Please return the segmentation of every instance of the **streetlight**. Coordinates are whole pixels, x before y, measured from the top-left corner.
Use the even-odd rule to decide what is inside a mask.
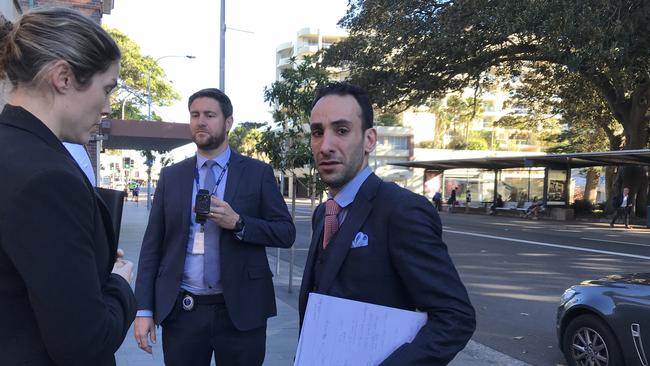
[[[147,86],[148,106],[148,113],[147,117],[148,121],[151,121],[151,78],[152,68],[148,68],[148,82]],[[193,55],[165,55],[154,60],[156,64],[161,60],[165,58],[183,58],[194,59],[197,57]]]
[[[149,210],[151,206],[151,168],[154,162],[148,158],[146,162],[147,167],[147,210]],[[152,68],[149,68],[148,71],[147,95],[148,109],[148,121],[151,121],[151,78]],[[183,58],[194,59],[197,57],[193,55],[166,55],[155,59],[155,65],[159,61],[165,58]]]

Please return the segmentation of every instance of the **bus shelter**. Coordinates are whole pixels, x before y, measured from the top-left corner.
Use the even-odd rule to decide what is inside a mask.
[[[569,190],[571,177],[571,170],[575,168],[585,168],[597,166],[631,166],[650,165],[650,149],[634,150],[561,154],[525,155],[420,161],[394,162],[390,164],[404,167],[425,169],[425,177],[435,175],[442,175],[446,171],[454,169],[475,169],[480,172],[467,178],[480,187],[491,187],[491,197],[483,197],[484,201],[493,201],[500,192],[508,192],[503,197],[504,201],[530,201],[535,197],[542,200],[547,206],[566,209],[570,206]],[[494,175],[485,173],[492,171]],[[565,210],[555,210],[561,212]]]

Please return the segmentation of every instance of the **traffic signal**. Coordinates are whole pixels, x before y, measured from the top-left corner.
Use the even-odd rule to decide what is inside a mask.
[[[131,165],[131,159],[127,157],[124,157],[123,159],[123,163],[124,169],[130,169]]]

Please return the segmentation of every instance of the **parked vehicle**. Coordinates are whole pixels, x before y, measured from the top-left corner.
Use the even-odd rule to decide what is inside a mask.
[[[562,296],[557,315],[556,327],[559,344],[570,366],[580,365],[619,366],[648,365],[648,355],[645,348],[650,349],[650,272],[625,275],[612,275],[596,280],[584,281],[567,289]]]

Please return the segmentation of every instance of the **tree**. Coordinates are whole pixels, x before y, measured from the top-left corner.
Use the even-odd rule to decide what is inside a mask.
[[[116,42],[122,53],[120,64],[120,80],[116,91],[111,101],[111,119],[122,119],[122,106],[124,106],[124,118],[132,120],[145,120],[148,114],[141,112],[147,108],[148,100],[147,96],[149,72],[151,72],[150,89],[152,105],[167,106],[180,99],[180,95],[174,91],[171,84],[165,80],[164,70],[158,65],[152,57],[142,55],[138,44],[132,41],[128,36],[116,29],[108,28],[106,30]],[[152,115],[152,120],[162,120],[154,111]]]
[[[244,122],[243,123],[239,123],[237,127],[230,131],[229,136],[229,143],[232,149],[233,149],[241,154],[251,157],[259,157],[259,154],[257,150],[257,145],[261,139],[261,132],[257,129],[267,124],[266,123]]]
[[[139,45],[134,42],[123,33],[116,29],[107,28],[107,31],[116,42],[122,53],[120,64],[120,78],[117,90],[111,99],[111,113],[110,118],[117,119],[146,120],[148,115],[142,113],[142,109],[148,107],[148,87],[150,83],[151,97],[151,103],[155,105],[168,106],[173,102],[180,99],[180,95],[174,91],[170,83],[164,80],[165,74],[163,70],[152,57],[141,54]],[[147,167],[148,186],[150,186],[152,166],[157,158],[153,150],[143,150],[139,153],[145,158]],[[170,159],[163,155],[160,162],[169,163]],[[152,119],[158,121],[163,120],[153,112]],[[156,150],[160,155],[165,154],[165,150]]]
[[[329,72],[316,62],[318,55],[304,57],[306,58],[299,61],[292,57],[290,61],[291,67],[282,71],[280,80],[276,81],[264,91],[264,100],[274,107],[273,118],[277,125],[271,126],[262,133],[260,142],[257,146],[269,159],[273,167],[285,173],[290,172],[295,175],[295,169],[309,166],[308,174],[312,183],[310,190],[313,196],[318,188],[322,188],[322,184],[317,184],[316,172],[309,143],[309,136],[305,128],[309,121],[309,115],[316,90],[321,86],[329,82]]]
[[[543,64],[572,74],[591,85],[623,130],[623,149],[638,149],[648,146],[650,89],[650,25],[650,2],[635,0],[589,0],[577,2],[572,0],[510,0],[492,1],[470,0],[439,0],[431,1],[407,0],[396,2],[388,0],[350,0],[348,12],[340,23],[351,31],[348,39],[331,47],[325,55],[326,64],[349,67],[352,80],[367,87],[379,105],[420,105],[433,97],[440,97],[449,91],[482,83],[487,77],[486,72],[496,68],[516,76],[524,66],[534,69]],[[620,169],[621,185],[627,185],[641,197],[647,196],[640,183],[644,178],[642,168]],[[636,208],[641,209],[646,201],[639,199]]]

